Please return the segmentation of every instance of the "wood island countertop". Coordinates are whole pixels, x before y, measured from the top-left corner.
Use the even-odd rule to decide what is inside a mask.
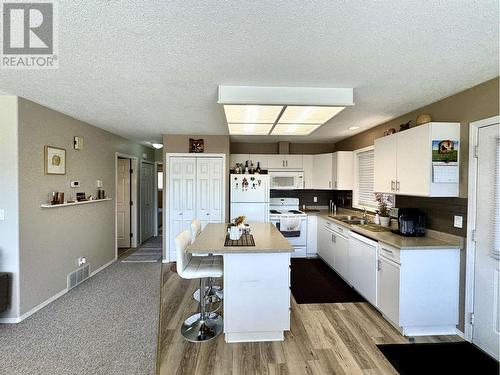
[[[186,251],[189,253],[204,253],[227,254],[250,253],[292,253],[294,250],[289,242],[272,223],[255,222],[253,223],[248,223],[255,242],[255,246],[224,246],[227,230],[227,223],[211,223],[206,226],[192,244],[187,247]]]

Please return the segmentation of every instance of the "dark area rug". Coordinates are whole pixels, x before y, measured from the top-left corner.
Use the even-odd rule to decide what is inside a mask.
[[[351,287],[334,271],[320,259],[291,259],[291,288],[293,296],[298,304],[332,303],[365,302],[365,299]]]
[[[470,343],[466,342],[455,342],[453,343],[432,343],[410,344],[390,344],[378,345],[379,349],[393,366],[401,375],[442,374],[464,374],[499,375],[499,363],[492,358]]]

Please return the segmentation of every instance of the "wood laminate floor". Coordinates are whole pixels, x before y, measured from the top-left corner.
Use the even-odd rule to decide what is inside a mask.
[[[197,304],[192,298],[192,294],[200,284],[195,280],[184,280],[171,270],[171,264],[164,264],[157,368],[159,374],[166,375],[182,374],[191,375],[288,374],[326,374],[398,374],[375,345],[385,343],[407,343],[408,339],[399,334],[369,303],[315,304],[297,304],[292,296],[291,330],[285,333],[284,342],[229,344],[225,343],[223,334],[208,343],[191,343],[184,340],[180,333],[182,321],[197,310]],[[432,337],[418,338],[417,342],[461,341],[458,336]]]

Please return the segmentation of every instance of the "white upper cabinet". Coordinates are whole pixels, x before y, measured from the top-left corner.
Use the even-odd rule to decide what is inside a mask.
[[[313,181],[313,188],[316,189],[328,189],[328,190],[333,188],[332,170],[332,165],[333,157],[331,152],[326,154],[318,154],[313,156],[313,175],[312,173]]]
[[[375,140],[375,171],[374,190],[378,192],[401,194],[402,195],[440,197],[454,197],[458,196],[459,167],[460,123],[438,123],[434,122],[422,125],[388,136]]]
[[[339,151],[341,152],[313,155],[313,188],[316,189],[353,190],[353,153],[350,151]]]
[[[396,186],[397,174],[397,137],[395,134],[380,138],[375,140],[374,155],[374,192],[393,192]]]
[[[314,189],[313,178],[313,173],[314,169],[313,164],[313,155],[303,155],[303,160],[304,182],[304,189]]]
[[[332,181],[333,189],[338,190],[353,190],[354,177],[353,152],[351,151],[340,151],[333,153],[332,158]]]
[[[288,155],[280,154],[273,155],[268,155],[268,169],[302,169],[303,167],[302,159],[302,155],[294,155],[286,154]]]

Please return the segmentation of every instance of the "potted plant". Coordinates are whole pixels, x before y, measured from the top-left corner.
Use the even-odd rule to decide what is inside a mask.
[[[390,216],[389,212],[388,203],[392,203],[391,199],[392,199],[390,195],[386,195],[381,193],[375,193],[375,198],[378,203],[378,208],[380,219],[380,225],[387,227],[389,226],[390,222]]]

